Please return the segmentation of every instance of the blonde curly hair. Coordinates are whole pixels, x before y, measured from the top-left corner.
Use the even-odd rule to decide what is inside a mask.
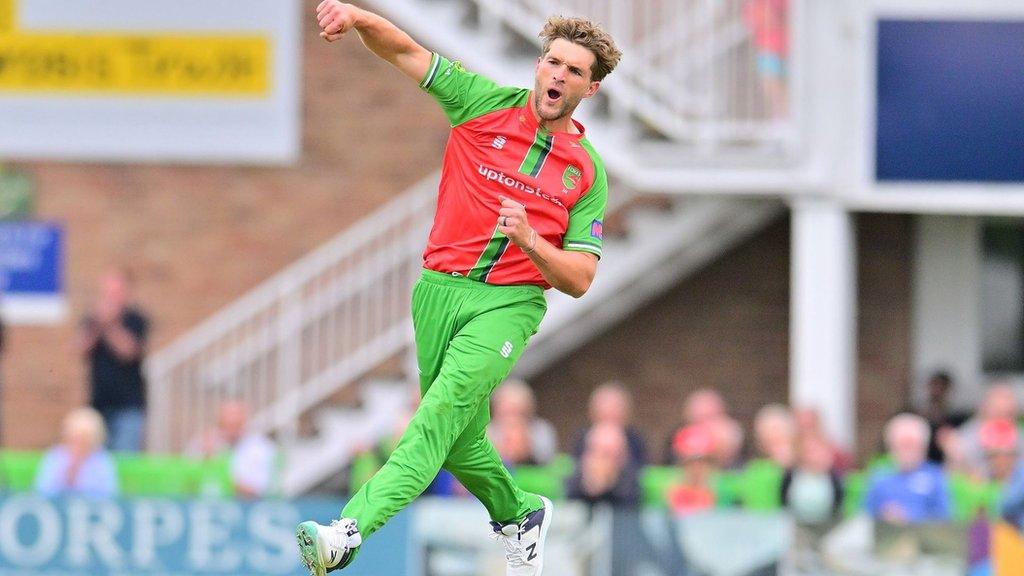
[[[563,39],[588,49],[594,54],[595,58],[591,71],[593,81],[600,81],[612,72],[622,57],[622,53],[617,47],[613,38],[597,24],[585,18],[554,16],[548,19],[539,35],[543,42],[543,54],[547,53],[553,41],[557,39]]]

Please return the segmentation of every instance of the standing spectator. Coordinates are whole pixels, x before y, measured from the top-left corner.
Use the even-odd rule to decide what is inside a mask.
[[[663,448],[663,464],[672,465],[676,463],[675,439],[678,433],[689,426],[697,424],[709,424],[717,420],[729,418],[724,400],[716,390],[706,388],[697,390],[688,395],[684,401],[682,409],[682,420],[670,434],[666,437]]]
[[[774,119],[784,118],[788,113],[788,91],[787,86],[789,46],[788,0],[747,0],[743,7],[743,18],[751,36],[751,42],[756,54],[756,69],[760,80],[761,88],[768,114]]]
[[[949,520],[951,516],[951,502],[947,478],[942,468],[926,461],[929,430],[927,421],[922,417],[908,413],[902,413],[890,420],[885,429],[885,442],[896,469],[877,472],[870,481],[866,497],[866,508],[875,519],[898,524],[914,524]]]
[[[791,511],[797,522],[803,525],[823,525],[838,516],[843,498],[842,485],[834,464],[835,453],[830,444],[820,435],[802,435],[798,443],[798,459],[795,466],[787,470],[783,478],[781,489],[781,500],[783,505]]]
[[[931,432],[928,455],[928,460],[938,464],[945,464],[945,454],[942,448],[943,441],[939,440],[953,429],[963,424],[966,419],[965,415],[953,412],[949,400],[954,384],[952,377],[948,372],[940,371],[931,375],[927,382],[927,400],[921,415],[928,420]]]
[[[796,423],[792,413],[789,408],[781,404],[770,404],[760,409],[755,417],[754,424],[755,441],[759,457],[766,460],[783,469],[789,468],[795,463]]]
[[[668,496],[669,506],[676,516],[683,516],[713,508],[716,504],[716,494],[712,484],[716,469],[713,457],[715,439],[706,425],[692,425],[678,431],[674,443],[676,458],[682,469],[681,481],[669,489]]]
[[[613,381],[601,385],[591,394],[589,404],[589,413],[590,425],[580,432],[572,450],[572,454],[577,461],[582,457],[586,444],[586,439],[592,429],[600,424],[611,424],[620,428],[625,433],[627,445],[627,464],[632,467],[638,469],[647,463],[646,450],[642,437],[638,430],[631,426],[632,412],[632,398],[629,392],[621,383]]]
[[[106,273],[101,280],[101,293],[91,313],[84,318],[77,343],[88,364],[91,389],[91,404],[102,416],[109,430],[109,448],[114,451],[138,451],[142,448],[146,410],[145,384],[142,368],[148,334],[149,322],[142,312],[130,303],[132,283],[130,275],[126,270],[118,269]]]
[[[611,422],[601,422],[590,427],[584,438],[584,450],[576,462],[575,470],[567,483],[567,497],[593,504],[600,503],[635,506],[640,503],[640,490],[636,467],[629,465],[629,451],[627,437],[622,427]]]
[[[510,379],[501,385],[492,396],[492,420],[488,428],[488,436],[497,447],[503,444],[507,426],[516,427],[525,422],[528,430],[530,451],[528,460],[541,465],[549,463],[557,453],[557,435],[552,424],[536,415],[536,401],[531,388],[522,380]]]
[[[1002,420],[1017,423],[1019,415],[1019,405],[1013,386],[1005,383],[991,385],[986,392],[981,405],[977,414],[963,425],[959,431],[960,449],[959,454],[964,462],[950,462],[951,467],[963,470],[973,477],[982,478],[992,476],[985,458],[985,453],[981,436],[981,430],[987,422]]]
[[[204,435],[201,445],[190,450],[193,455],[208,458],[226,455],[230,458],[230,468],[232,484],[236,495],[245,498],[254,498],[268,495],[275,486],[276,464],[276,449],[272,442],[265,437],[248,429],[248,410],[246,405],[239,401],[228,401],[221,406],[219,412],[218,425]]]
[[[93,408],[79,408],[64,418],[62,433],[62,443],[50,449],[44,456],[35,481],[36,490],[43,495],[52,497],[67,494],[73,494],[94,497],[110,497],[116,495],[118,487],[115,465],[110,455],[103,447],[106,433],[102,417]]]

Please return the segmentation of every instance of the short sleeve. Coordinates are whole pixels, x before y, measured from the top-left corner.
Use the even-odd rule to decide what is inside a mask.
[[[419,86],[434,98],[441,106],[453,127],[492,111],[522,105],[528,96],[528,90],[518,88],[502,87],[485,77],[468,71],[458,62],[454,62],[434,52],[426,74]]]
[[[608,193],[607,177],[603,167],[599,161],[594,163],[596,174],[593,182],[585,194],[575,204],[570,210],[567,230],[563,240],[563,249],[570,251],[590,252],[600,258],[602,254],[603,232],[603,223]]]

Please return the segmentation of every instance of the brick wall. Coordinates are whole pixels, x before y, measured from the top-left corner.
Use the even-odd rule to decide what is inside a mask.
[[[159,347],[244,292],[439,167],[448,127],[442,112],[413,83],[367,53],[355,36],[329,46],[318,38],[311,17],[305,31],[303,90],[303,150],[300,164],[290,167],[187,167],[43,163],[17,165],[36,179],[38,217],[63,221],[68,232],[67,286],[72,315],[62,325],[46,327],[12,327],[3,369],[5,380],[3,408],[4,443],[12,447],[42,447],[56,439],[59,420],[68,410],[86,400],[82,366],[71,347],[76,321],[91,301],[97,276],[110,264],[128,263],[138,275],[138,298],[154,319],[153,347]]]
[[[789,220],[784,217],[599,337],[564,361],[533,380],[542,414],[554,422],[566,447],[586,420],[586,398],[594,387],[607,379],[618,379],[631,386],[636,396],[636,421],[657,457],[661,454],[664,438],[679,420],[684,396],[699,387],[719,388],[734,415],[748,428],[757,410],[766,403],[788,400]],[[905,402],[909,392],[910,355],[910,217],[865,214],[857,218],[859,298],[858,360],[859,444],[862,453],[875,447],[882,422]]]

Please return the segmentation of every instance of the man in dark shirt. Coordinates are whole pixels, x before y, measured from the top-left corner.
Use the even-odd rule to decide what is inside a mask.
[[[148,332],[148,319],[135,307],[130,305],[131,278],[126,270],[115,270],[105,274],[101,281],[101,293],[91,313],[84,318],[79,338],[79,347],[89,367],[92,406],[102,414],[109,431],[108,447],[114,451],[139,451],[142,447],[145,419],[145,383],[142,371],[142,364]]]

